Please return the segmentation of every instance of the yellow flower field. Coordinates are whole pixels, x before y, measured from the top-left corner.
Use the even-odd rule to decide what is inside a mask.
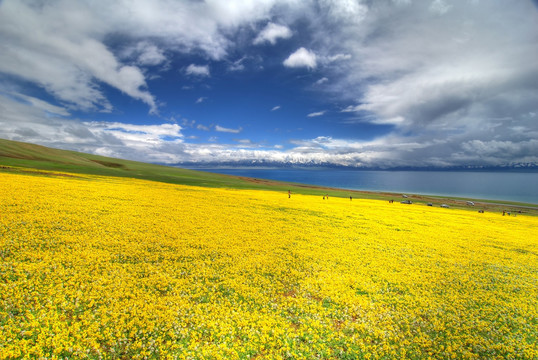
[[[488,359],[538,359],[538,218],[524,215],[513,216],[368,200],[304,196],[277,192],[199,188],[137,180],[91,176],[36,176],[1,173],[0,184],[0,359],[38,358],[45,359]]]

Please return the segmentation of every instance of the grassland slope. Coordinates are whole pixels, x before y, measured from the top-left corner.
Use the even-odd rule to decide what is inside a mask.
[[[177,184],[213,187],[246,188],[257,189],[271,187],[285,187],[290,185],[283,183],[256,181],[244,178],[185,169],[113,158],[79,152],[56,149],[28,143],[0,139],[0,164],[4,170],[21,171],[26,168],[50,171],[58,171],[76,174],[87,174],[135,178]]]

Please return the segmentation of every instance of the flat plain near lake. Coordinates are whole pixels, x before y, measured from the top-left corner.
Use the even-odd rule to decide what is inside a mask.
[[[31,174],[0,173],[0,358],[145,359],[330,359],[537,359],[538,322],[538,251],[537,246],[538,216],[504,216],[499,212],[446,209],[373,200],[297,195],[281,191],[243,190],[194,187],[123,178],[38,172]]]

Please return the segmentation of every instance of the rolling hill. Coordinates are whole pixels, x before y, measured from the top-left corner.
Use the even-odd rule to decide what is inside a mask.
[[[58,171],[79,174],[88,174],[108,176],[127,177],[179,184],[218,187],[251,188],[259,188],[260,184],[237,177],[204,172],[113,158],[78,152],[56,149],[29,143],[0,139],[0,166],[18,168],[29,168],[50,171]]]
[[[113,158],[72,151],[56,149],[29,143],[0,139],[0,165],[4,171],[24,171],[24,169],[36,169],[44,171],[56,171],[77,174],[87,174],[133,178],[177,184],[223,188],[281,190],[286,192],[290,190],[295,193],[310,194],[321,194],[327,192],[328,188],[276,181],[219,174],[160,165]],[[331,189],[332,196],[349,196],[349,191],[336,189]],[[366,197],[380,197],[374,194],[364,193]]]

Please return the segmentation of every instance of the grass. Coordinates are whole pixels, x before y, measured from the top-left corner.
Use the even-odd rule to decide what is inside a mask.
[[[106,176],[125,177],[179,184],[218,187],[242,187],[242,181],[230,177],[190,170],[106,157],[78,152],[55,149],[33,144],[4,140],[0,140],[0,165],[19,168],[30,168],[42,170],[67,172],[75,174],[88,174]]]

